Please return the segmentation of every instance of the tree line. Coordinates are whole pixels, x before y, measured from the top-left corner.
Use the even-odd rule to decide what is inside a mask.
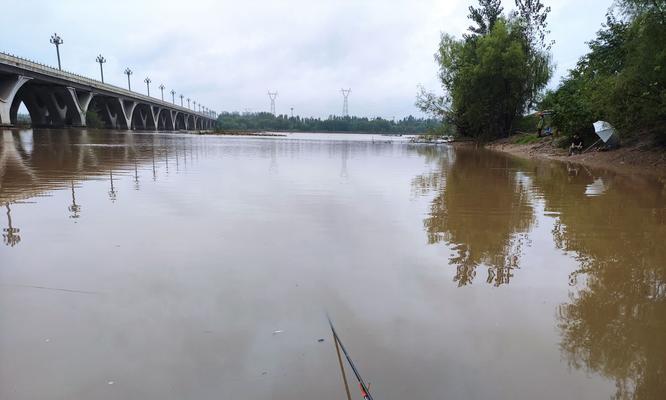
[[[470,28],[460,39],[443,32],[435,58],[439,66],[439,77],[445,95],[439,96],[422,88],[417,96],[417,106],[424,111],[441,118],[455,129],[456,134],[473,138],[479,143],[507,136],[518,126],[524,126],[526,117],[540,110],[553,110],[552,126],[564,135],[594,135],[592,123],[604,119],[617,127],[623,135],[653,135],[666,142],[663,126],[666,119],[666,0],[616,0],[608,13],[607,21],[589,44],[590,50],[567,75],[555,90],[545,91],[553,72],[551,49],[553,42],[548,39],[548,16],[551,9],[538,0],[515,0],[515,10],[505,13],[500,0],[479,0],[479,7],[469,6]]]
[[[380,118],[330,116],[326,119],[314,118],[306,118],[298,116],[276,115],[266,112],[249,113],[223,112],[218,117],[216,126],[219,131],[262,131],[266,130],[274,131],[311,132],[344,132],[405,134],[412,133],[427,133],[441,128],[441,121],[433,118],[418,118],[411,116],[398,120],[391,120]]]

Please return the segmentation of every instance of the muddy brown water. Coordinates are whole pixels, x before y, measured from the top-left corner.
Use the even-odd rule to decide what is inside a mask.
[[[402,138],[350,135],[292,134],[285,138],[204,137],[174,134],[140,134],[78,130],[3,130],[0,145],[0,222],[3,242],[0,246],[0,399],[345,399],[344,390],[324,312],[329,312],[376,400],[393,399],[659,399],[666,393],[666,188],[655,178],[616,174],[563,163],[526,161],[487,151],[409,145]]]

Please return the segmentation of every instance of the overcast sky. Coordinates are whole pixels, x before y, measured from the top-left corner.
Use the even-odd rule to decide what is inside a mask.
[[[106,56],[105,81],[126,87],[125,67],[133,68],[132,88],[145,92],[144,77],[152,78],[151,95],[160,96],[157,87],[160,83],[217,111],[269,111],[268,90],[279,91],[276,112],[287,113],[292,106],[295,114],[321,117],[342,113],[341,87],[352,88],[349,103],[350,114],[371,117],[400,118],[409,114],[420,115],[414,104],[417,85],[439,90],[433,56],[442,30],[460,36],[468,26],[467,7],[477,0],[376,0],[356,1],[334,0],[206,0],[174,1],[114,0],[110,1],[76,0],[3,0],[3,22],[0,26],[0,50],[57,66],[55,49],[49,42],[50,35],[56,31],[64,40],[61,50],[63,69],[99,79],[99,67],[94,60],[99,52]],[[613,0],[544,0],[553,10],[550,17],[551,38],[557,42],[552,50],[557,67],[552,87],[587,49],[585,42],[590,40],[603,22]],[[505,1],[505,10],[513,8],[513,0]]]

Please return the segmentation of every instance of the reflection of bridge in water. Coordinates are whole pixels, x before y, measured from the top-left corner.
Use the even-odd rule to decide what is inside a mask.
[[[45,196],[49,191],[67,188],[72,190],[72,213],[77,214],[80,210],[80,206],[76,204],[75,195],[76,181],[108,177],[117,181],[114,171],[131,171],[138,183],[138,169],[140,165],[151,163],[153,172],[153,179],[157,178],[156,163],[168,163],[167,159],[169,152],[179,165],[186,158],[191,158],[195,146],[192,142],[193,137],[169,136],[169,140],[165,140],[164,136],[148,135],[141,135],[140,141],[135,134],[124,134],[110,135],[104,131],[90,131],[83,129],[67,129],[54,131],[43,130],[33,135],[31,131],[3,130],[0,143],[0,204],[11,204],[39,196]]]
[[[159,166],[165,165],[168,173],[169,153],[176,164],[176,171],[187,167],[200,149],[203,141],[194,142],[195,136],[166,135],[136,135],[131,133],[115,134],[97,130],[89,131],[85,129],[41,130],[36,133],[30,130],[14,130],[6,129],[0,132],[0,203],[5,211],[7,223],[2,229],[3,243],[14,248],[22,240],[12,218],[12,205],[26,202],[33,198],[47,196],[54,190],[69,189],[71,193],[71,203],[67,207],[69,217],[75,221],[80,217],[83,208],[76,200],[77,181],[109,179],[108,197],[113,203],[118,195],[114,181],[118,181],[118,175],[132,175],[138,191],[141,165],[151,166],[153,180],[157,180]]]
[[[204,130],[213,128],[217,113],[210,110],[194,110],[158,99],[57,69],[31,61],[0,52],[0,126],[11,126],[16,124],[19,106],[22,102],[29,112],[33,127],[87,126],[86,114],[89,110],[97,112],[107,128],[141,130]]]

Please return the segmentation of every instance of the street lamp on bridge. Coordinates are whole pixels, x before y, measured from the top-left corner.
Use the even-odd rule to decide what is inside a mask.
[[[152,82],[150,78],[148,77],[147,76],[144,80],[147,86],[147,95],[150,96],[150,83]]]
[[[172,94],[172,102],[175,106],[175,92],[176,94],[175,90],[172,89],[170,93]]]
[[[61,63],[59,51],[59,45],[63,44],[63,41],[61,37],[56,33],[55,33],[51,36],[50,41],[50,43],[55,45],[57,53],[58,67],[59,70],[61,70]]]
[[[163,92],[165,88],[165,85],[164,84],[160,84],[159,88],[161,92],[161,100],[164,101],[164,97]]]
[[[196,113],[197,104],[196,101],[193,101],[193,108]]]
[[[96,59],[96,62],[100,64],[100,68],[101,80],[103,84],[104,82],[103,67],[103,63],[107,62],[106,61],[106,59],[100,54],[99,54]]]
[[[183,94],[179,94],[181,95],[179,96],[181,101],[181,108],[183,105],[183,100],[184,96]]]
[[[188,108],[189,110],[190,108],[190,98],[187,98]]]
[[[124,74],[128,75],[127,76],[128,86],[128,90],[131,91],[131,87],[130,76],[131,74],[132,76],[133,72],[129,67],[125,69]]]

